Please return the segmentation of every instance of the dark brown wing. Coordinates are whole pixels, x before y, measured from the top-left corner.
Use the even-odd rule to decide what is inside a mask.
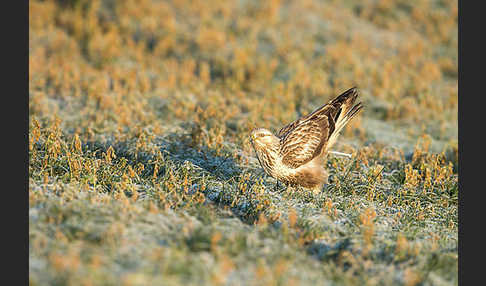
[[[357,96],[357,89],[353,87],[311,113],[289,124],[281,129],[277,135],[280,139],[280,153],[283,163],[290,167],[295,168],[308,162],[320,154],[327,144],[330,137],[334,132],[336,128],[336,120],[340,121],[340,119],[350,111]]]

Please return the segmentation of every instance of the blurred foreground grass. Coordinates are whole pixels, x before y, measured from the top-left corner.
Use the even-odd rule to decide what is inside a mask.
[[[457,193],[457,1],[94,1],[29,1],[29,273],[31,285],[419,285],[457,285]],[[358,86],[366,109],[346,127],[335,149],[353,154],[353,158],[329,157],[330,183],[317,197],[303,188],[291,193],[263,174],[246,136],[255,125],[275,130],[354,85]]]

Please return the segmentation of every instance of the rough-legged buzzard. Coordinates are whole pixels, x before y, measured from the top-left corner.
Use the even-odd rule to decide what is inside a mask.
[[[306,116],[302,117],[282,128],[276,136],[266,129],[262,128],[254,129],[251,133],[251,142],[255,150],[260,164],[267,174],[282,182],[292,185],[299,185],[318,193],[327,181],[328,175],[324,167],[325,159],[327,154],[335,142],[341,130],[362,108],[361,102],[354,104],[358,94],[357,88],[353,87]]]

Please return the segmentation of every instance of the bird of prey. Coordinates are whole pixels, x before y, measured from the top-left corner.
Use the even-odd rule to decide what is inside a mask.
[[[357,88],[353,87],[312,112],[292,122],[284,127],[275,135],[267,129],[259,128],[252,130],[250,140],[261,166],[268,175],[291,186],[299,185],[305,188],[311,189],[315,193],[320,192],[323,185],[327,183],[328,175],[324,167],[326,156],[334,144],[344,126],[361,111],[363,106],[361,102],[354,104],[358,94]]]

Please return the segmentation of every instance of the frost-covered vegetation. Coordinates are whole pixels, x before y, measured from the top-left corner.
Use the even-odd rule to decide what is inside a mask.
[[[457,285],[458,276],[457,77],[457,1],[372,1],[250,1],[167,1],[61,0],[29,2],[29,277],[31,285]],[[344,129],[335,150],[352,154],[352,158],[329,156],[330,182],[318,196],[300,187],[291,191],[264,174],[248,141],[249,131],[256,126],[275,130],[326,102],[355,84],[366,109]]]

